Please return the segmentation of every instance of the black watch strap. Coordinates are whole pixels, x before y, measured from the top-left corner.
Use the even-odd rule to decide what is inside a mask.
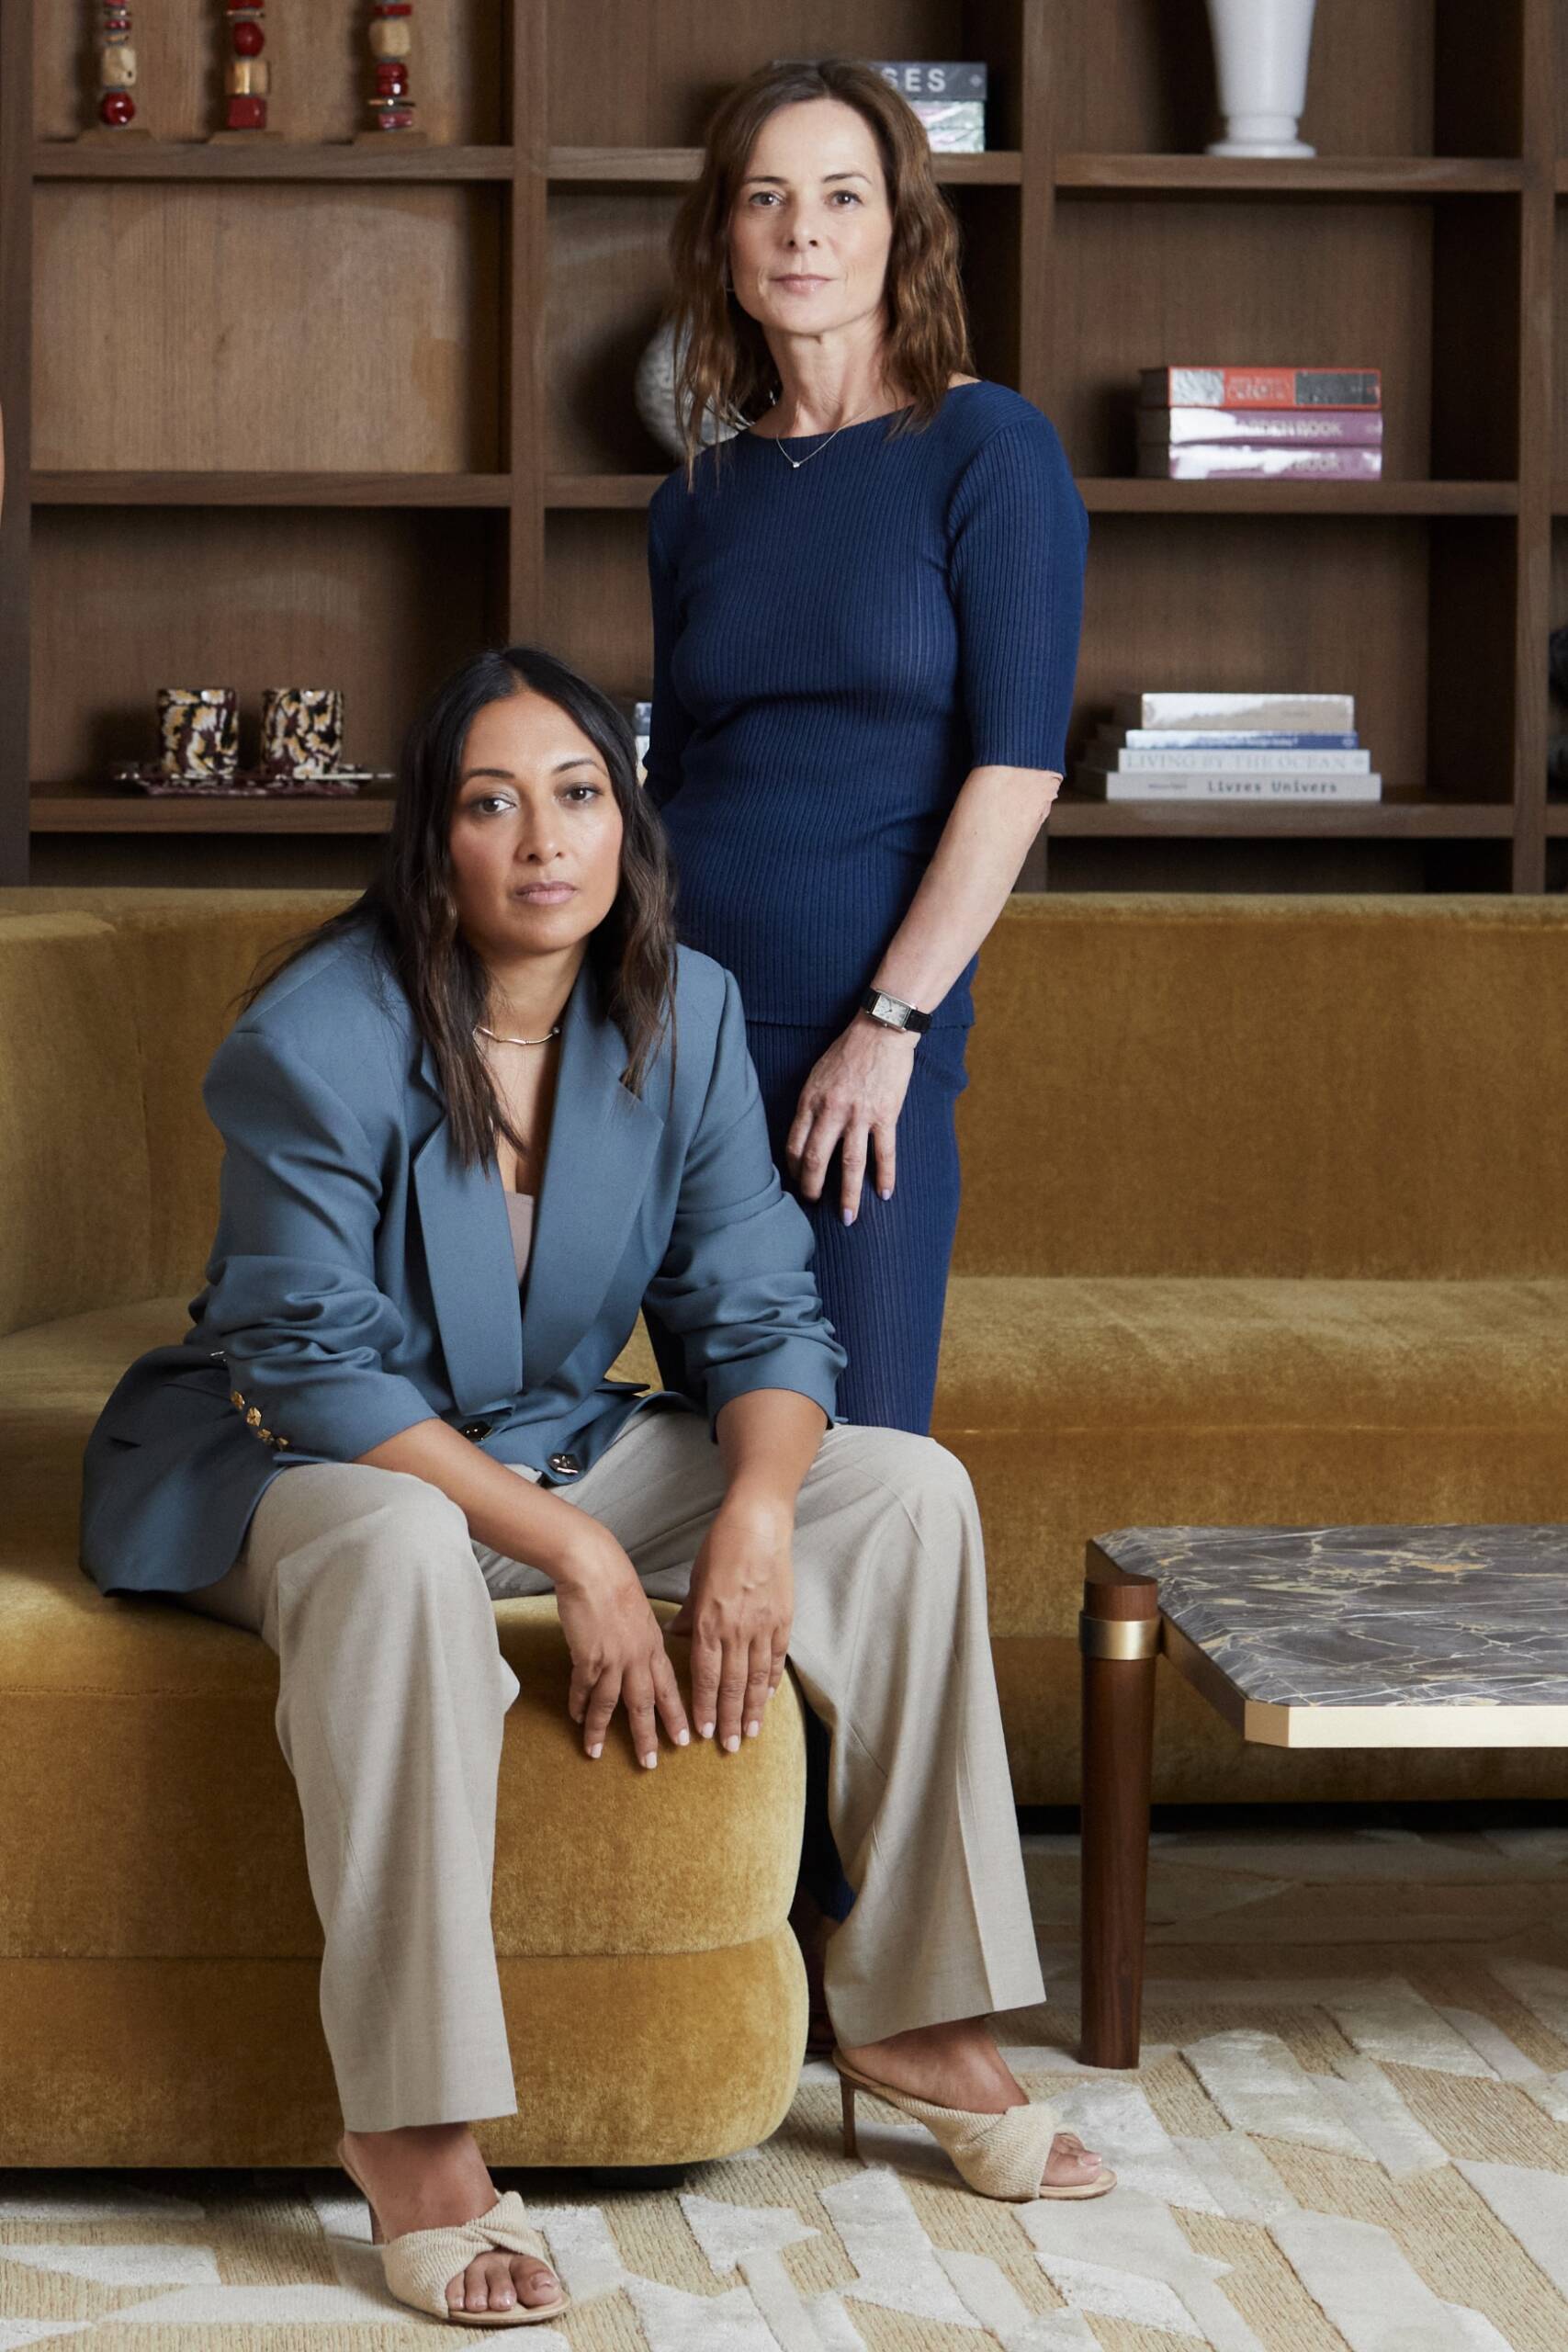
[[[932,1024],[931,1012],[921,1012],[874,987],[868,987],[861,1001],[861,1008],[884,1026],[916,1033],[924,1033]]]

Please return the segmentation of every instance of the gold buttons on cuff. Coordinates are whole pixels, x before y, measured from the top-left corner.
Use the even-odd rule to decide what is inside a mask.
[[[231,1391],[229,1400],[234,1408],[243,1411],[247,1427],[263,1442],[279,1450],[288,1450],[290,1442],[285,1437],[276,1435],[263,1424],[260,1408],[249,1406],[243,1392],[235,1389]]]

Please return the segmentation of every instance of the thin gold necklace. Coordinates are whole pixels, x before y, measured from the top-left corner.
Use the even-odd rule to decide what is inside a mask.
[[[504,1035],[495,1032],[482,1023],[475,1024],[475,1034],[486,1036],[496,1042],[514,1046],[538,1046],[549,1042],[560,1034],[561,1025],[558,1021],[544,1037],[531,1038]]]

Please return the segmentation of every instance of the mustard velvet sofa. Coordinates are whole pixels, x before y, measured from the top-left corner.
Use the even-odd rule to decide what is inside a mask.
[[[1071,1804],[1078,1792],[1077,1618],[1085,1537],[1125,1524],[1568,1519],[1568,909],[1554,899],[1095,897],[1015,898],[983,953],[968,1088],[958,1106],[965,1187],[932,1430],[972,1471],[987,1530],[994,1648],[1019,1802]],[[314,1990],[320,1951],[290,1781],[273,1731],[276,1663],[256,1638],[158,1601],[104,1600],[74,1564],[80,1444],[124,1363],[182,1328],[212,1230],[217,1155],[197,1084],[256,954],[343,902],[327,893],[0,892],[0,2165],[328,2163],[337,2121]],[[776,1705],[741,1774],[705,1750],[657,1775],[581,1771],[564,1719],[566,1654],[547,1600],[498,1603],[500,1637],[524,1689],[507,1721],[493,1915],[523,2112],[480,2126],[492,2163],[674,2164],[752,2143],[784,2112],[805,2031],[804,1984],[787,1927],[803,1786],[799,1709]],[[1174,1677],[1160,1677],[1154,1794],[1162,1801],[1562,1795],[1563,1760],[1505,1750],[1291,1755],[1246,1746]],[[640,1331],[618,1369],[655,1376]]]

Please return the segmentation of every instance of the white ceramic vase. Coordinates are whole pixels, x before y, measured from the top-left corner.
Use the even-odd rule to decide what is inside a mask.
[[[1208,145],[1210,154],[1253,157],[1307,157],[1316,150],[1296,137],[1297,121],[1304,107],[1314,0],[1207,0],[1215,62],[1220,107],[1227,125],[1224,138]]]

